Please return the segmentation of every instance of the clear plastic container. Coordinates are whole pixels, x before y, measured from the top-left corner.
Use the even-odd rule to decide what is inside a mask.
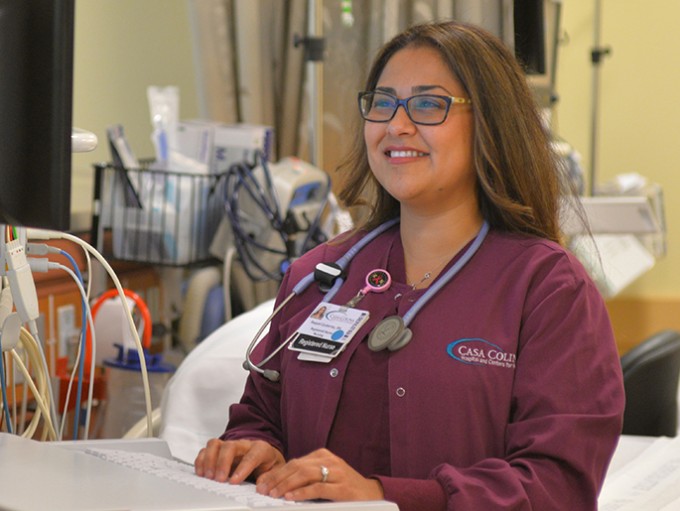
[[[107,381],[107,395],[101,438],[121,438],[141,419],[146,416],[146,404],[140,363],[137,349],[129,349],[125,351],[122,345],[116,344],[118,355],[115,359],[104,359]],[[172,365],[164,363],[160,355],[151,355],[145,352],[145,357],[150,389],[152,409],[159,406],[164,387],[175,369]]]

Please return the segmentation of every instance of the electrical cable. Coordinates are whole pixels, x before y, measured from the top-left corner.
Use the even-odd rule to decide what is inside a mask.
[[[13,296],[14,304],[22,322],[27,324],[32,336],[39,341],[40,337],[36,321],[40,315],[36,290],[30,267],[26,257],[26,249],[15,227],[7,227],[7,236],[12,239],[5,245],[5,257],[8,269],[6,273]],[[51,384],[46,387],[49,393],[49,405],[51,409],[51,415],[50,419],[53,424],[58,424],[59,420],[56,412],[55,403]],[[40,348],[39,359],[45,374],[49,376],[49,369],[44,352]],[[27,391],[24,386],[25,396]]]
[[[63,269],[69,272],[74,281],[79,284],[81,295],[81,305],[82,317],[85,318],[87,313],[90,282],[88,280],[88,292],[83,291],[84,280],[77,263],[70,253],[64,250],[44,244],[27,243],[25,252],[33,256],[50,254],[58,254],[66,258],[72,266],[75,273],[60,265],[52,266],[47,258],[31,258],[29,262],[33,271],[40,271],[45,272],[51,269]],[[79,430],[82,395],[82,387],[84,379],[84,365],[85,357],[77,358],[79,374],[76,401],[77,405],[75,409],[74,417],[73,440],[77,439]],[[86,435],[88,431],[89,417],[91,413],[93,382],[91,378],[89,393],[90,397],[87,402]],[[82,321],[79,351],[85,348],[86,336],[86,322]],[[85,252],[89,272],[91,268],[91,261],[89,254]],[[59,430],[59,440],[63,435],[63,420]],[[69,384],[69,395],[65,403],[69,403],[71,386]],[[64,419],[66,416],[66,411],[64,411]],[[74,380],[72,376],[70,383]]]
[[[50,262],[48,266],[51,269],[60,269],[67,272],[72,278],[76,284],[81,295],[84,313],[92,333],[90,371],[86,412],[85,425],[83,436],[84,440],[88,438],[92,407],[95,375],[96,347],[93,318],[87,300],[86,292],[82,283],[82,275],[77,274],[67,267],[58,263]],[[76,404],[74,412],[74,428],[73,439],[77,440],[80,421],[79,418],[82,397],[81,393],[84,376],[83,370],[86,350],[86,322],[82,321],[81,340],[78,345],[77,362],[74,366],[74,370],[69,381],[69,385],[65,405],[65,411],[70,399],[70,392],[72,385],[76,366],[78,369],[78,381],[76,397]]]
[[[13,403],[14,407],[13,411],[13,415],[15,418],[15,433],[21,435],[24,433],[24,426],[28,412],[28,403],[29,399],[28,392],[28,385],[22,385],[22,396],[20,400],[16,399],[16,386],[15,382],[17,381],[17,368],[13,365],[12,370],[14,400]],[[25,359],[25,364],[28,367],[32,366],[26,350],[22,349],[22,353]],[[17,415],[16,405],[20,401],[21,405],[20,413]]]
[[[43,243],[32,243],[28,242],[26,245],[26,251],[28,255],[35,256],[44,256],[50,254],[58,254],[67,258],[70,262],[77,273],[82,283],[84,279],[74,258],[65,250]],[[92,264],[91,257],[88,251],[81,248],[83,252],[86,262],[86,275],[92,275]],[[92,279],[87,278],[86,297],[85,303],[89,305],[89,300],[91,292]],[[54,370],[49,373],[54,375]]]
[[[29,387],[38,406],[27,429],[20,434],[24,437],[32,437],[42,417],[46,426],[43,430],[43,440],[49,435],[53,439],[57,438],[53,423],[50,418],[49,403],[49,377],[41,370],[40,355],[41,349],[36,340],[23,326],[20,331],[19,342],[26,357],[26,363],[21,359],[21,355],[14,348],[7,353],[12,356],[13,362],[12,367],[20,371],[26,383],[25,387]],[[10,431],[13,423],[8,415],[9,407],[3,404],[4,412]],[[32,376],[27,368],[27,364],[35,367],[39,370],[36,375]],[[19,433],[18,428],[14,427],[14,432]],[[3,382],[6,380],[3,373]]]
[[[37,351],[37,360],[42,372],[46,375],[49,375],[49,369],[44,352],[40,347],[39,335],[37,325],[35,321],[30,321],[28,331],[35,340],[36,345],[40,348]],[[52,385],[47,385],[48,398],[47,400],[51,409],[49,417],[44,420],[48,421],[48,420],[58,428],[59,420],[56,410],[55,400],[53,393]]]
[[[7,318],[12,313],[13,305],[11,291],[8,286],[6,276],[0,282],[0,383],[2,395],[2,408],[9,433],[12,433],[12,424],[9,409],[9,404],[7,396],[7,379],[5,376],[5,358],[2,346],[2,328]],[[0,420],[0,427],[2,424],[2,420]]]
[[[153,436],[153,421],[149,381],[145,358],[142,345],[127,301],[120,281],[111,266],[99,252],[88,243],[77,237],[67,233],[29,228],[27,232],[29,239],[65,239],[74,242],[90,253],[104,268],[110,277],[121,298],[123,309],[139,355],[141,373],[145,398],[148,436]]]
[[[57,440],[57,435],[50,417],[50,412],[44,398],[44,390],[40,391],[34,382],[26,367],[20,357],[15,350],[11,350],[13,361],[21,371],[31,391],[38,406],[34,417],[36,426],[40,417],[39,412],[41,412],[46,426],[43,436],[50,435],[52,440]],[[39,372],[40,377],[39,380],[43,388],[47,386],[45,375]],[[32,436],[35,430],[35,427],[26,430],[27,436]]]
[[[84,377],[84,370],[85,356],[79,357],[78,370],[78,379],[76,395],[76,405],[74,415],[73,440],[77,439],[80,421],[80,414],[82,394],[82,388]],[[81,310],[84,317],[87,306],[87,297],[84,288],[84,281],[75,259],[67,252],[61,249],[60,254],[67,258],[73,267],[75,273],[69,272],[76,283],[79,283],[81,288]],[[81,326],[80,345],[82,350],[86,351],[86,332],[87,330],[85,321],[81,321]],[[90,388],[92,388],[94,379],[93,369],[90,374]],[[88,400],[88,415],[85,420],[89,422],[89,413],[91,410],[91,400]],[[57,265],[61,269],[68,270],[65,266]],[[86,436],[88,430],[86,426],[85,432]]]
[[[7,382],[5,376],[5,368],[4,370],[5,360],[4,353],[2,350],[2,336],[0,332],[0,355],[3,357],[0,360],[0,385],[2,396],[2,405],[7,429],[10,434],[13,433],[11,420],[9,412],[9,405],[7,396],[6,387]]]
[[[241,188],[244,188],[250,198],[259,209],[272,229],[280,238],[284,247],[287,243],[287,236],[284,230],[284,220],[281,216],[276,195],[270,177],[268,168],[262,160],[262,168],[268,189],[264,189],[254,175],[253,170],[244,163],[236,163],[229,167],[226,176],[225,210],[234,234],[234,243],[246,273],[252,281],[281,280],[280,272],[275,273],[263,266],[254,250],[255,249],[286,257],[286,251],[271,247],[259,242],[254,235],[243,228],[241,215],[243,210],[240,206],[240,198]]]
[[[231,291],[231,273],[233,266],[233,262],[236,251],[234,247],[229,247],[226,252],[223,263],[223,273],[222,282],[224,298],[224,306],[225,322],[231,320],[233,312],[232,310]]]
[[[331,191],[331,178],[326,173],[326,186],[323,194],[324,198],[317,211],[313,220],[309,221],[303,213],[302,217],[307,221],[307,226],[301,230],[294,215],[289,211],[283,216],[270,170],[266,160],[261,153],[257,153],[263,178],[258,181],[253,168],[244,162],[238,162],[230,166],[224,177],[224,196],[225,212],[230,224],[233,236],[233,243],[245,272],[252,281],[259,282],[273,280],[280,281],[287,265],[312,247],[312,240],[318,244],[326,240],[320,226],[323,213],[328,203],[328,198]],[[267,225],[258,225],[263,230],[267,229],[275,236],[275,240],[280,240],[282,248],[277,248],[274,240],[262,240],[257,233],[249,232],[248,226],[243,223],[253,220],[244,215],[245,208],[241,206],[244,198],[249,199],[258,209]],[[262,261],[262,252],[281,256],[281,264],[274,270],[265,266]],[[294,236],[300,231],[306,231],[306,235],[300,244],[296,245]]]
[[[49,421],[51,412],[45,413],[49,405],[49,400],[51,395],[47,387],[52,387],[49,384],[49,378],[43,369],[41,362],[41,347],[36,340],[27,329],[22,327],[20,331],[19,339],[21,344],[22,350],[26,358],[26,366],[34,367],[37,372],[33,378],[37,381],[37,385],[38,391],[33,393],[36,402],[41,401],[45,404],[42,408],[39,404],[27,429],[21,432],[21,435],[29,438],[33,436],[44,413],[44,421]],[[23,386],[22,412],[21,417],[21,426],[25,421],[25,413],[28,400],[28,389],[31,385],[29,384]],[[44,427],[42,435],[42,441],[46,438],[48,433],[48,429]],[[30,380],[31,376],[25,374],[20,370],[25,380]],[[20,366],[16,365],[15,370]]]

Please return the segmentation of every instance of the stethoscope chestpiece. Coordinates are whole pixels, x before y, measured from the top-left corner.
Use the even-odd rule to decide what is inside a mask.
[[[392,341],[398,337],[405,327],[402,318],[399,316],[389,316],[381,321],[371,332],[369,336],[368,343],[369,348],[373,351],[380,351],[386,348]]]

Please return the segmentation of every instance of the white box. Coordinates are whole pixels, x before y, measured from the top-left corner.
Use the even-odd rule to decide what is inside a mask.
[[[203,120],[192,120],[181,123],[185,126],[199,126],[204,129],[208,127],[211,131],[211,140],[212,146],[209,159],[210,163],[210,173],[217,174],[225,172],[235,163],[245,162],[252,166],[260,162],[256,160],[256,153],[260,152],[267,161],[272,161],[274,157],[273,152],[274,132],[272,127],[263,125],[247,124],[226,124]]]

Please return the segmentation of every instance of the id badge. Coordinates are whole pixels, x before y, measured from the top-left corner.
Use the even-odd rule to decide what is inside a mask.
[[[299,359],[320,362],[328,362],[338,356],[356,334],[360,328],[369,319],[369,313],[366,311],[322,301],[300,327],[294,336],[293,340],[289,345],[289,349],[300,352]]]

